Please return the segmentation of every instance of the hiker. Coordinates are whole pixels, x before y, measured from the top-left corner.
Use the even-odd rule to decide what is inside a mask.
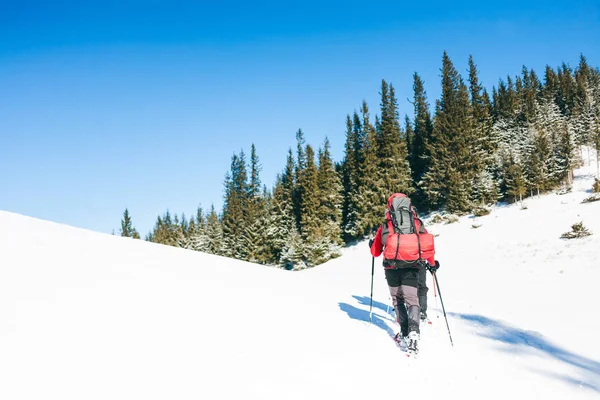
[[[428,292],[427,281],[426,277],[428,268],[426,267],[429,265],[423,262],[419,264],[418,285],[418,289],[417,291],[419,300],[420,312],[420,317],[421,321],[427,320],[427,296]],[[413,205],[413,210],[415,218],[418,218],[416,223],[420,224],[420,220],[417,215],[417,209]],[[427,232],[424,228],[422,229]]]
[[[426,263],[436,268],[434,245],[433,236],[426,231],[421,220],[417,216],[409,198],[405,194],[395,193],[387,200],[386,221],[378,228],[375,238],[369,241],[370,250],[373,257],[384,256],[383,263],[386,278],[400,330],[395,339],[399,344],[406,343],[409,351],[417,352],[420,333],[420,307],[418,290],[421,270],[425,271]]]

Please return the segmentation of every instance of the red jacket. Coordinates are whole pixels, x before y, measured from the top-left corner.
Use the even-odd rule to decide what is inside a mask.
[[[379,226],[375,237],[372,245],[370,249],[371,253],[374,257],[379,257],[382,253],[384,249],[384,244],[382,238],[382,230],[383,226]],[[424,226],[422,226],[420,221],[418,218],[415,218],[415,227],[418,233],[428,233]],[[435,265],[435,259],[433,255],[425,260],[431,265]],[[390,219],[389,215],[386,211],[386,225]],[[416,212],[414,216],[416,217]]]

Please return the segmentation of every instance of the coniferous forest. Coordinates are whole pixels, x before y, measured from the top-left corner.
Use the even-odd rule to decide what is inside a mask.
[[[489,91],[480,84],[476,63],[470,56],[468,76],[462,77],[445,52],[442,61],[440,98],[431,103],[424,88],[425,84],[416,72],[413,77],[413,114],[401,117],[398,112],[398,97],[392,84],[382,79],[380,90],[380,103],[376,110],[363,101],[356,111],[346,116],[344,159],[338,162],[332,159],[328,139],[317,149],[306,143],[302,130],[297,130],[295,147],[288,150],[287,161],[271,189],[260,181],[261,168],[257,149],[252,145],[249,155],[242,151],[232,157],[230,170],[225,174],[223,211],[199,209],[191,216],[172,214],[168,211],[157,218],[154,228],[146,237],[148,241],[291,269],[301,269],[317,265],[338,256],[344,245],[368,236],[383,222],[386,200],[391,193],[402,192],[410,195],[420,214],[437,211],[463,215],[501,201],[514,202],[560,188],[567,189],[572,182],[574,169],[589,155],[583,148],[600,149],[600,69],[590,66],[582,54],[576,68],[563,64],[555,69],[548,65],[541,75],[524,66],[519,76],[507,76]],[[136,234],[127,209],[120,233],[124,236]]]

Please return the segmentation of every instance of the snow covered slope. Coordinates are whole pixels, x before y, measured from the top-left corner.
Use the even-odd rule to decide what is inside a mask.
[[[527,200],[527,211],[516,205],[495,208],[492,214],[477,219],[481,227],[473,230],[474,220],[465,216],[457,224],[428,226],[438,237],[439,279],[455,345],[451,348],[443,316],[436,318],[436,299],[430,289],[430,314],[434,324],[423,328],[420,359],[407,359],[393,344],[394,322],[380,260],[376,260],[373,326],[368,324],[371,259],[365,242],[344,250],[344,256],[308,271],[290,272],[229,259],[87,231],[0,211],[0,399],[268,399],[477,398],[580,399],[600,397],[600,314],[596,308],[600,282],[600,203],[580,204],[591,186],[593,169],[579,169],[573,193],[562,195],[554,194]],[[580,220],[595,234],[589,238],[567,241],[559,236]]]

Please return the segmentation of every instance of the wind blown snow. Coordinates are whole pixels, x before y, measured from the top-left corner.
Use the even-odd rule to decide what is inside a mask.
[[[202,399],[413,398],[509,398],[580,399],[600,397],[600,320],[596,302],[600,277],[600,202],[582,204],[593,183],[594,166],[577,170],[572,192],[561,195],[556,193],[526,200],[527,210],[517,204],[496,207],[489,216],[461,218],[457,224],[427,226],[436,235],[437,257],[441,263],[438,276],[454,344],[451,348],[440,302],[428,277],[431,325],[423,326],[420,358],[407,359],[391,339],[396,329],[380,258],[375,261],[373,323],[369,325],[371,259],[366,242],[344,249],[341,257],[313,269],[290,272],[211,255],[88,231],[0,211],[0,398],[4,400],[31,399]],[[594,235],[573,241],[559,238],[580,220]]]

